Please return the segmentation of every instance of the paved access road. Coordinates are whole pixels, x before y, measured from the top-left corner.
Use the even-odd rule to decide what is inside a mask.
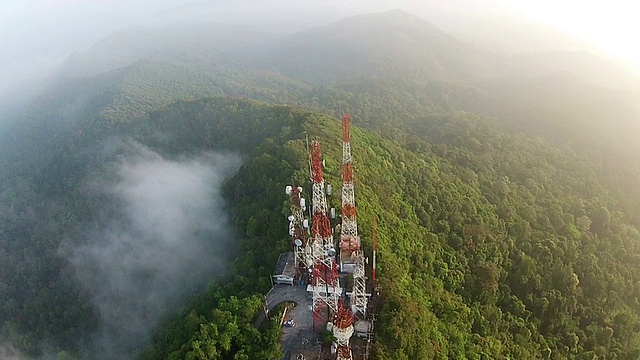
[[[295,323],[295,327],[283,327],[281,339],[281,344],[284,349],[285,355],[283,359],[290,359],[292,354],[304,353],[308,359],[315,358],[311,354],[317,355],[321,338],[321,334],[313,332],[313,314],[310,308],[312,304],[312,300],[307,294],[304,286],[277,285],[266,295],[266,304],[270,313],[277,305],[287,302],[295,303],[295,307],[290,307],[287,313],[285,320],[292,319]],[[262,314],[256,322],[257,327],[264,321],[264,315]]]

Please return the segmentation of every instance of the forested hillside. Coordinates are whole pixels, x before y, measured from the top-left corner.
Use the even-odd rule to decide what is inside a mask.
[[[278,323],[269,321],[257,330],[253,325],[278,254],[288,249],[285,184],[309,181],[305,136],[321,141],[326,162],[325,173],[330,183],[340,183],[341,131],[336,116],[346,111],[354,115],[353,147],[359,222],[366,252],[371,253],[372,219],[378,218],[379,278],[383,298],[372,355],[377,359],[635,359],[640,357],[640,164],[636,158],[640,114],[632,79],[622,87],[603,87],[583,70],[567,73],[574,64],[609,65],[588,56],[546,53],[507,59],[466,43],[409,14],[397,11],[342,20],[334,25],[280,37],[207,25],[124,31],[71,58],[19,122],[0,140],[0,352],[49,359],[281,359]],[[612,68],[618,86],[626,75]],[[339,196],[329,200],[339,208]]]
[[[450,116],[424,119],[414,133],[418,135],[408,147],[359,129],[354,130],[353,145],[358,179],[359,219],[366,246],[370,249],[372,218],[379,218],[381,284],[384,296],[376,352],[377,358],[465,358],[509,356],[515,358],[564,358],[573,356],[633,359],[640,353],[640,339],[633,332],[640,324],[635,304],[637,293],[638,253],[633,244],[640,240],[640,233],[628,221],[628,214],[609,210],[619,208],[618,200],[610,195],[595,175],[596,170],[586,157],[498,129],[496,122],[461,113]],[[259,238],[283,238],[269,225],[282,219],[285,205],[278,206],[278,186],[285,184],[290,176],[303,181],[306,155],[299,140],[280,144],[271,141],[269,154],[281,154],[283,161],[263,155],[229,182],[229,195],[236,200],[237,222],[248,234]],[[303,125],[307,132],[322,141],[329,181],[339,182],[340,132],[338,121],[322,117],[306,119],[304,124],[288,123],[281,136]],[[199,336],[196,328],[185,330],[195,313],[185,311],[184,319],[173,324],[156,345],[154,359],[172,353],[186,354]],[[170,116],[202,118],[212,110],[189,106]],[[259,262],[252,250],[239,258],[238,273],[257,266]],[[167,348],[166,338],[181,330],[184,341]],[[263,208],[252,199],[270,199]],[[188,139],[197,139],[205,135],[192,134]],[[266,276],[271,269],[258,269]],[[260,192],[247,193],[249,188]]]
[[[66,139],[41,149],[31,148],[33,158],[46,157],[46,164],[39,161],[13,164],[14,173],[3,175],[2,248],[3,321],[2,340],[28,354],[37,354],[49,347],[64,349],[83,358],[98,350],[108,351],[91,357],[110,359],[116,354],[129,357],[153,328],[146,331],[108,328],[121,325],[104,318],[103,305],[88,290],[101,291],[112,288],[110,284],[82,286],[83,272],[94,272],[95,279],[101,278],[103,270],[84,263],[93,253],[81,252],[79,259],[74,249],[90,245],[103,223],[126,224],[123,219],[131,215],[123,205],[127,200],[105,190],[95,191],[91,189],[122,171],[123,163],[136,163],[140,146],[155,157],[179,160],[214,151],[242,154],[249,167],[255,162],[279,163],[287,157],[274,151],[283,141],[300,138],[299,130],[302,115],[286,107],[276,107],[244,101],[220,99],[175,105],[160,117],[145,118],[126,123],[90,122],[75,126]],[[176,271],[176,263],[186,261],[191,269],[187,284],[167,281],[177,289],[162,288],[164,292],[180,294],[160,299],[183,301],[212,279],[229,274],[220,267],[201,266],[200,261],[228,264],[238,250],[248,259],[245,249],[257,246],[256,241],[268,241],[264,248],[270,249],[269,255],[262,253],[271,265],[286,245],[277,226],[267,228],[269,233],[258,239],[246,224],[237,223],[235,227],[245,235],[219,228],[213,233],[203,227],[203,234],[175,233],[192,244],[183,243],[179,253],[171,254],[167,268]],[[248,354],[255,354],[258,348],[268,354],[270,347],[278,349],[273,328],[264,335],[268,341],[261,345],[254,339],[262,337],[253,326],[253,318],[261,306],[259,294],[269,288],[268,271],[238,264],[244,283],[237,277],[224,293],[249,305],[240,321],[244,321],[243,330],[251,332],[251,336],[240,344],[253,347]],[[265,191],[279,195],[281,187],[271,180],[264,183],[274,187],[269,189],[238,188],[254,208],[253,215],[268,214],[274,224],[283,221],[280,213],[267,211],[274,203],[279,210],[281,202],[274,194],[260,202],[251,199]],[[142,265],[127,271],[122,275],[137,277],[133,284],[154,292],[154,282],[159,280],[155,274],[143,274],[156,268]],[[144,251],[155,257],[167,255],[155,240],[149,240]],[[250,236],[248,240],[220,247],[219,236],[235,237]],[[129,315],[129,321],[148,320],[147,327],[162,319],[155,315]],[[118,330],[122,335],[109,334],[112,348],[101,349],[104,331]],[[194,242],[211,247],[196,255],[191,250]],[[181,226],[178,212],[168,218],[170,227]],[[123,298],[115,298],[108,305],[127,307],[129,303]],[[196,204],[184,204],[189,207],[191,217],[200,215]],[[111,251],[114,247],[95,244],[92,251]],[[106,240],[115,243],[115,251],[122,251],[120,238]],[[282,177],[301,164],[294,164],[285,172],[271,173]],[[124,246],[137,252],[135,243],[123,242]],[[220,301],[221,295],[209,292],[208,298]],[[240,199],[227,194],[227,204]],[[130,289],[128,296],[140,296],[137,290]],[[139,229],[135,236],[145,237],[145,229]],[[252,172],[264,179],[269,174]],[[182,259],[182,252],[195,257]],[[203,320],[211,315],[203,310]],[[159,307],[160,316],[167,310]],[[172,245],[165,250],[176,251]],[[245,260],[255,266],[255,260]],[[255,277],[256,271],[264,276]],[[143,337],[131,339],[131,335]]]

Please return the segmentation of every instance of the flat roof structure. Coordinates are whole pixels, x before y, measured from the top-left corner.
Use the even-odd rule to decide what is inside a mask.
[[[280,255],[276,264],[273,276],[275,283],[280,284],[294,285],[295,273],[296,272],[295,265],[294,252],[287,252]]]

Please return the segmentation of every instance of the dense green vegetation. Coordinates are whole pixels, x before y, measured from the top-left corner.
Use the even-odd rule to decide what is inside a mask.
[[[91,195],[85,188],[90,181],[110,176],[128,150],[111,144],[124,139],[140,144],[169,159],[181,159],[211,151],[240,153],[244,165],[223,184],[223,196],[237,236],[235,261],[226,277],[190,288],[191,301],[175,305],[147,349],[144,343],[131,344],[131,352],[141,359],[280,359],[278,323],[267,321],[260,330],[253,327],[278,254],[287,250],[285,184],[307,182],[306,134],[321,141],[326,161],[325,175],[334,185],[340,183],[341,133],[335,115],[348,111],[354,115],[353,143],[359,223],[366,250],[371,252],[372,220],[378,218],[380,281],[383,297],[373,354],[378,359],[637,359],[640,355],[640,200],[638,147],[632,135],[638,111],[632,93],[601,88],[564,73],[531,78],[505,76],[504,61],[425,25],[417,19],[395,12],[379,24],[389,37],[368,43],[366,33],[382,18],[368,15],[329,30],[317,29],[274,42],[270,52],[243,49],[250,41],[235,43],[218,33],[221,42],[199,50],[182,44],[178,35],[160,52],[155,48],[162,38],[143,31],[136,36],[151,37],[150,44],[121,58],[108,56],[126,36],[120,34],[86,56],[76,56],[70,63],[93,77],[64,78],[37,100],[23,120],[0,142],[0,342],[34,357],[51,348],[62,358],[87,358],[87,344],[98,335],[102,320],[88,292],[75,281],[73,266],[60,251],[90,224],[116,212],[118,204],[108,197]],[[230,61],[248,55],[240,69]],[[423,41],[441,50],[435,53],[421,45]],[[202,27],[184,32],[195,37]],[[323,43],[326,47],[308,48],[314,43]],[[226,61],[220,51],[233,53]],[[338,208],[339,197],[329,199]]]
[[[425,119],[417,130],[429,143],[429,149],[436,158],[412,169],[420,160],[413,157],[398,157],[408,174],[404,183],[399,183],[404,200],[411,207],[405,210],[409,218],[426,229],[405,235],[407,248],[395,250],[394,268],[398,259],[406,259],[405,267],[396,274],[408,282],[387,295],[396,298],[385,303],[386,320],[398,324],[399,328],[387,327],[391,349],[403,349],[409,358],[425,358],[430,350],[404,331],[406,320],[436,318],[441,322],[415,324],[429,333],[415,335],[430,338],[434,345],[431,351],[436,357],[473,358],[482,352],[492,358],[507,356],[514,358],[569,357],[635,358],[638,354],[638,341],[632,330],[638,326],[636,294],[637,254],[632,244],[638,241],[638,230],[629,224],[628,214],[608,211],[618,207],[617,201],[598,181],[593,166],[587,158],[555,149],[539,140],[532,140],[498,131],[489,121],[462,114]],[[417,291],[427,295],[417,307],[413,296]],[[426,245],[412,245],[410,239],[426,239]],[[396,321],[395,312],[407,314]],[[429,250],[423,252],[420,246],[429,246]],[[423,316],[409,315],[415,310]],[[402,242],[393,237],[395,246]],[[423,258],[415,254],[430,254]]]
[[[379,217],[381,281],[385,296],[376,353],[379,358],[475,358],[479,356],[525,358],[603,357],[634,358],[640,350],[640,342],[633,332],[640,324],[635,304],[638,266],[634,244],[640,239],[638,231],[629,222],[628,214],[608,210],[618,208],[618,202],[600,183],[589,160],[568,150],[559,150],[539,139],[529,139],[500,130],[497,122],[462,113],[424,118],[414,129],[414,137],[407,147],[356,128],[353,141],[358,178],[359,217],[363,236],[370,240],[372,217]],[[238,206],[240,226],[249,233],[266,234],[272,239],[283,239],[271,226],[259,226],[277,221],[278,186],[285,183],[295,164],[304,169],[304,152],[292,150],[281,152],[273,141],[269,151],[230,182],[238,193],[254,188],[260,192],[248,194]],[[340,140],[339,123],[326,117],[306,122],[307,132],[323,141],[328,180],[337,182],[339,178]],[[253,252],[249,251],[241,270],[251,269]],[[280,162],[272,158],[275,153],[289,160]],[[254,201],[265,196],[270,200],[263,205]],[[252,274],[268,274],[268,268]]]
[[[74,282],[72,267],[59,251],[61,241],[80,231],[97,213],[116,211],[117,203],[109,199],[97,199],[83,191],[83,186],[92,178],[102,176],[114,166],[119,154],[111,153],[96,159],[104,151],[92,145],[125,134],[131,139],[147,145],[165,156],[174,157],[218,149],[238,152],[247,155],[249,171],[243,168],[238,176],[249,174],[244,181],[252,183],[255,192],[247,192],[242,182],[232,182],[240,188],[228,186],[227,195],[229,203],[252,204],[251,218],[240,217],[236,220],[238,229],[247,229],[246,240],[240,242],[241,257],[236,265],[235,278],[232,283],[210,286],[206,294],[194,301],[194,307],[189,309],[187,329],[199,328],[187,350],[174,356],[178,358],[200,351],[211,354],[237,352],[244,348],[245,353],[255,355],[262,351],[265,358],[272,358],[277,349],[278,328],[271,324],[262,332],[253,328],[253,320],[261,306],[261,297],[257,295],[268,290],[271,266],[267,269],[256,269],[257,261],[247,249],[254,249],[258,241],[269,241],[280,238],[280,243],[263,244],[272,252],[256,254],[271,264],[286,246],[278,231],[280,227],[250,227],[256,216],[269,217],[271,223],[282,223],[280,190],[299,163],[283,172],[282,168],[260,187],[257,180],[269,175],[254,171],[254,163],[266,166],[274,162],[278,165],[287,157],[275,151],[285,139],[300,139],[300,133],[291,131],[299,128],[303,115],[286,107],[275,107],[244,101],[219,99],[174,105],[164,116],[147,118],[115,126],[107,120],[98,123],[90,122],[70,131],[74,135],[69,141],[49,145],[48,154],[39,154],[54,163],[47,165],[40,160],[12,165],[16,171],[29,174],[14,185],[10,176],[3,177],[3,187],[12,190],[4,192],[2,231],[3,247],[3,324],[2,339],[30,354],[37,354],[41,349],[41,338],[73,353],[83,350],[77,347],[83,331],[90,334],[100,323],[88,298]],[[215,321],[227,322],[232,317],[236,325],[215,331]],[[255,201],[255,197],[264,192],[272,194],[261,202]],[[218,333],[234,339],[233,343],[215,338]],[[158,142],[157,133],[165,130],[169,135]],[[34,298],[29,291],[44,288]],[[48,222],[37,221],[37,216],[48,217]],[[51,178],[48,169],[60,173]],[[16,214],[12,208],[30,211]],[[64,315],[51,312],[51,308],[60,310]],[[245,216],[248,209],[237,209]],[[41,171],[33,171],[33,167],[42,166]],[[101,163],[100,168],[95,168],[95,161]],[[216,304],[219,311],[211,312]],[[175,122],[183,117],[185,122]]]
[[[500,130],[495,122],[460,113],[423,119],[413,132],[418,135],[407,148],[364,132],[354,131],[353,147],[357,165],[360,230],[370,240],[372,217],[379,218],[380,274],[384,297],[376,355],[380,358],[534,358],[636,358],[640,349],[634,330],[638,327],[636,292],[638,266],[634,244],[639,240],[637,228],[629,224],[628,214],[608,209],[618,209],[618,201],[598,181],[595,168],[585,156],[554,148],[540,139],[529,139]],[[329,171],[338,179],[340,153],[338,122],[313,125],[324,141]]]

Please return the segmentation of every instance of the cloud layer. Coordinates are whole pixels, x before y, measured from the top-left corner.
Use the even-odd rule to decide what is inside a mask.
[[[154,329],[169,311],[173,311],[195,291],[201,291],[206,283],[224,274],[232,256],[233,237],[220,193],[221,184],[230,173],[238,168],[240,161],[238,156],[209,153],[182,161],[168,160],[140,145],[135,145],[133,153],[120,161],[114,179],[91,182],[91,188],[97,198],[108,199],[101,215],[87,232],[82,246],[64,251],[76,269],[78,279],[92,297],[101,325],[94,344],[91,348],[92,353],[104,354],[104,358],[120,358],[139,347],[147,344]]]

